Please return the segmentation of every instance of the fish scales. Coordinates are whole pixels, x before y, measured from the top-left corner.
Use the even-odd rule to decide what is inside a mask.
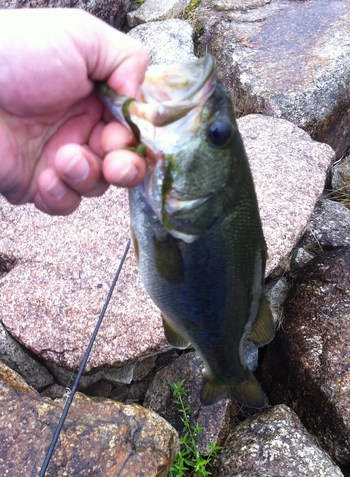
[[[225,397],[233,397],[247,406],[261,408],[267,404],[265,396],[247,363],[247,342],[251,340],[258,347],[273,339],[274,327],[272,316],[263,293],[266,249],[252,177],[242,141],[235,120],[230,99],[224,87],[216,78],[212,57],[207,57],[190,66],[162,67],[145,80],[143,98],[130,104],[127,117],[120,113],[122,100],[112,95],[105,102],[119,119],[140,133],[139,141],[147,147],[148,170],[145,181],[129,191],[132,236],[137,254],[141,279],[152,299],[161,310],[166,336],[171,345],[183,348],[191,343],[202,357],[205,367],[205,376],[201,396],[202,402],[209,404]],[[159,102],[155,96],[154,77],[161,78],[162,72],[167,87]],[[187,74],[187,88],[182,95],[175,77]]]

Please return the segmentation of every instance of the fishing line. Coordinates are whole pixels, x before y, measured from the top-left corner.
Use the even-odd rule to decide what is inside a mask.
[[[48,466],[51,459],[61,431],[78,386],[81,377],[83,373],[100,327],[112,295],[128,253],[130,246],[130,240],[128,240],[125,250],[120,262],[118,269],[114,278],[101,312],[87,348],[82,362],[72,388],[70,392],[53,436],[43,464],[38,477],[44,477]]]

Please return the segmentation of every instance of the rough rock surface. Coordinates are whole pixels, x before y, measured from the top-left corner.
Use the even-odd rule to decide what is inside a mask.
[[[127,239],[129,226],[127,196],[125,191],[113,189],[101,198],[85,200],[77,212],[68,217],[48,217],[30,206],[14,207],[1,200],[3,234],[0,238],[0,252],[18,258],[13,269],[1,279],[1,299],[0,317],[7,329],[15,338],[36,354],[55,365],[73,370],[79,365],[107,293]],[[267,269],[268,274],[278,266],[284,267],[287,256],[306,226],[316,201],[322,190],[326,172],[334,154],[329,146],[312,141],[306,133],[287,121],[251,114],[238,121],[252,167],[269,254]],[[132,366],[138,360],[167,349],[159,313],[146,294],[140,282],[133,254],[130,253],[95,344],[88,366],[90,371],[106,366]]]
[[[121,27],[124,21],[132,0],[0,0],[0,8],[79,8],[91,13],[117,28]]]
[[[324,199],[318,202],[312,215],[301,242],[301,244],[305,249],[319,254],[324,250],[328,250],[332,248],[350,245],[350,209],[343,204],[328,199]]]
[[[268,275],[277,267],[286,269],[288,255],[299,239],[307,225],[317,200],[323,190],[327,171],[334,156],[331,148],[325,144],[321,144],[312,140],[308,134],[288,121],[261,115],[249,115],[238,119],[238,125],[242,135],[251,166],[258,199],[265,237],[268,247],[269,256],[266,275]]]
[[[239,2],[233,1],[202,0],[192,19],[195,28],[202,31],[200,54],[212,53],[216,59],[219,74],[231,93],[237,109],[241,114],[260,113],[287,119],[308,131],[314,139],[330,144],[336,151],[338,157],[344,154],[350,143],[350,45],[348,41],[350,33],[350,13],[348,0],[268,1],[251,1]]]
[[[74,400],[53,456],[46,473],[47,477],[79,476],[84,477],[88,475],[108,477],[122,476],[127,477],[138,477],[142,475],[166,477],[171,463],[175,456],[178,446],[178,439],[175,430],[160,417],[154,413],[139,406],[125,405],[111,401],[95,401],[78,394]],[[0,472],[2,476],[37,475],[44,460],[46,450],[49,445],[55,426],[59,419],[63,403],[44,398],[26,385],[15,372],[0,363]]]
[[[221,477],[342,477],[343,475],[339,468],[334,465],[327,454],[319,448],[316,441],[303,426],[294,412],[283,404],[271,408],[246,420],[237,426],[230,435],[218,459],[215,475]]]
[[[285,317],[282,326],[275,339],[269,347],[263,364],[264,374],[264,386],[272,403],[283,402],[291,405],[308,429],[315,434],[326,450],[342,465],[350,465],[350,292],[350,246],[325,253],[309,262],[299,273],[286,302]]]
[[[350,201],[350,155],[346,156],[334,166],[332,170],[332,187],[338,196],[345,197]]]
[[[191,0],[169,0],[165,1],[153,0],[146,0],[138,9],[127,14],[127,19],[129,27],[134,27],[143,23],[164,20],[171,18],[178,18],[179,16],[183,16],[184,11],[189,4]]]
[[[184,379],[183,388],[190,391],[185,398],[186,402],[190,404],[191,412],[191,421],[193,425],[197,423],[203,430],[200,435],[199,446],[200,452],[207,453],[211,442],[221,446],[226,439],[231,428],[238,410],[238,405],[229,399],[223,400],[212,405],[203,406],[200,402],[199,396],[203,380],[204,365],[199,356],[192,352],[183,354],[170,365],[160,370],[151,383],[146,394],[144,402],[144,406],[151,409],[171,423],[179,433],[182,433],[183,427],[177,405],[173,403],[174,398],[170,387],[170,383],[178,383]]]
[[[1,319],[10,333],[28,348],[45,360],[70,370],[76,370],[80,363],[113,279],[129,235],[129,217],[127,193],[123,190],[112,189],[101,198],[83,201],[78,211],[67,217],[50,217],[36,210],[31,205],[12,207],[3,198],[1,202],[2,230],[0,250],[16,257],[18,261],[12,270],[1,279]],[[167,348],[159,312],[148,297],[141,284],[133,255],[130,251],[100,330],[89,360],[87,370],[108,366],[132,365],[136,361]]]
[[[4,326],[0,322],[0,359],[10,367],[21,375],[29,385],[40,391],[53,383],[53,377],[45,367],[32,357],[26,351],[18,342],[14,340],[6,330]]]
[[[193,50],[193,37],[194,33],[192,27],[185,21],[178,19],[168,20],[153,22],[137,26],[129,32],[129,35],[141,41],[146,47],[149,50],[152,64],[163,64],[186,63],[196,60]]]

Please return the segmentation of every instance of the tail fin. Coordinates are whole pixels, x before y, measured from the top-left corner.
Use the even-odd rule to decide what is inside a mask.
[[[247,380],[240,383],[232,383],[222,382],[205,377],[200,397],[202,403],[206,405],[208,404],[212,404],[221,399],[232,397],[242,404],[248,407],[260,409],[265,407],[269,404],[265,394],[262,390],[253,374],[249,372]]]

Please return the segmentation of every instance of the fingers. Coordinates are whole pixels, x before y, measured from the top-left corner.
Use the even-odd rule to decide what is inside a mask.
[[[94,80],[108,80],[109,86],[120,94],[131,97],[136,97],[143,80],[149,61],[149,54],[145,47],[137,40],[109,26],[91,15],[88,20],[91,35],[80,38],[80,48],[87,62],[89,77]]]
[[[103,162],[103,172],[104,176],[109,183],[117,186],[130,188],[135,186],[142,181],[146,172],[146,164],[145,160],[133,152],[126,150],[119,150],[107,154]]]
[[[55,158],[53,167],[49,167],[43,170],[39,175],[37,181],[37,190],[34,196],[34,204],[41,210],[52,215],[66,215],[72,212],[79,206],[82,196],[101,196],[109,186],[103,177],[102,170],[101,160],[86,147],[81,146],[74,144],[63,145],[58,151]]]

